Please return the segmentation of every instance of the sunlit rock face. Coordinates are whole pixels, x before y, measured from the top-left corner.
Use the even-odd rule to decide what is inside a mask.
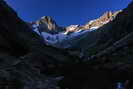
[[[66,29],[65,34],[68,34],[70,32],[75,32],[79,30],[79,26],[81,25],[69,25],[71,26],[67,26]]]
[[[39,31],[42,32],[46,32],[52,34],[56,34],[60,32],[65,30],[62,26],[61,28],[58,24],[57,26],[56,22],[53,20],[54,19],[49,16],[42,16],[44,17],[40,17],[42,18],[37,21],[33,22],[31,22],[31,25],[34,27],[38,27]]]
[[[103,15],[98,18],[94,20],[89,21],[89,22],[84,25],[71,25],[66,27],[66,29],[67,33],[71,32],[75,32],[80,30],[84,30],[97,29],[106,24],[113,20],[114,20],[118,13],[119,13],[123,10],[118,10],[120,11],[113,12],[109,11],[104,13]]]
[[[45,24],[49,30],[54,30],[58,28],[58,27],[55,21],[49,16],[43,16],[45,17],[41,17],[40,21],[37,23],[41,24]]]
[[[121,9],[120,11],[112,12],[111,11],[107,12],[106,12],[100,17],[98,19],[92,20],[85,25],[84,27],[85,29],[89,29],[93,27],[100,27],[106,24],[111,21],[116,17],[119,12],[121,12]]]

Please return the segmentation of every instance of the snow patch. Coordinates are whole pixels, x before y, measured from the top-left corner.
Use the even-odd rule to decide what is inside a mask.
[[[99,26],[94,26],[96,27],[91,27],[90,30],[91,31],[95,30],[99,28]]]

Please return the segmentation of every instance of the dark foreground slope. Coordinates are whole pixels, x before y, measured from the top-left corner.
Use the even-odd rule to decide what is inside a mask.
[[[56,68],[62,65],[63,64],[68,64],[68,59],[74,59],[73,57],[68,55],[67,53],[62,50],[61,50],[47,46],[46,47],[43,43],[43,40],[36,34],[33,32],[32,31],[28,25],[18,17],[14,10],[13,10],[2,0],[0,0],[0,88],[3,89],[21,89],[25,88],[32,89],[49,89],[50,86],[56,87],[50,83],[50,85],[48,80],[51,80],[55,84],[56,79],[49,77],[43,74],[49,74],[49,72],[53,71],[55,71],[51,73],[56,73],[55,67]]]

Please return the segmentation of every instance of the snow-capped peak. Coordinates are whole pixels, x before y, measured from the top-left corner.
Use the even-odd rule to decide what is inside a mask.
[[[40,19],[42,20],[37,21],[36,23],[32,24],[33,31],[34,31],[43,38],[47,45],[51,45],[57,47],[63,48],[70,47],[71,45],[69,41],[69,40],[82,37],[83,35],[88,33],[89,32],[96,30],[100,27],[107,23],[111,21],[114,16],[114,14],[117,15],[114,13],[110,12],[106,12],[104,15],[97,19],[92,20],[90,21],[86,24],[81,26],[79,25],[71,25],[67,27],[63,28],[64,27],[59,27],[56,23],[51,17],[47,16],[44,16]]]

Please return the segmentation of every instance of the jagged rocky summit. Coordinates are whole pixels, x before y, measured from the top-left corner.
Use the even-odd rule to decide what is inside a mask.
[[[43,16],[45,17],[41,17],[41,19],[35,22],[31,22],[31,26],[34,28],[32,29],[36,28],[34,29],[38,28],[38,31],[41,32],[46,32],[52,34],[56,34],[60,32],[66,30],[62,27],[58,26],[54,20],[49,16]]]

